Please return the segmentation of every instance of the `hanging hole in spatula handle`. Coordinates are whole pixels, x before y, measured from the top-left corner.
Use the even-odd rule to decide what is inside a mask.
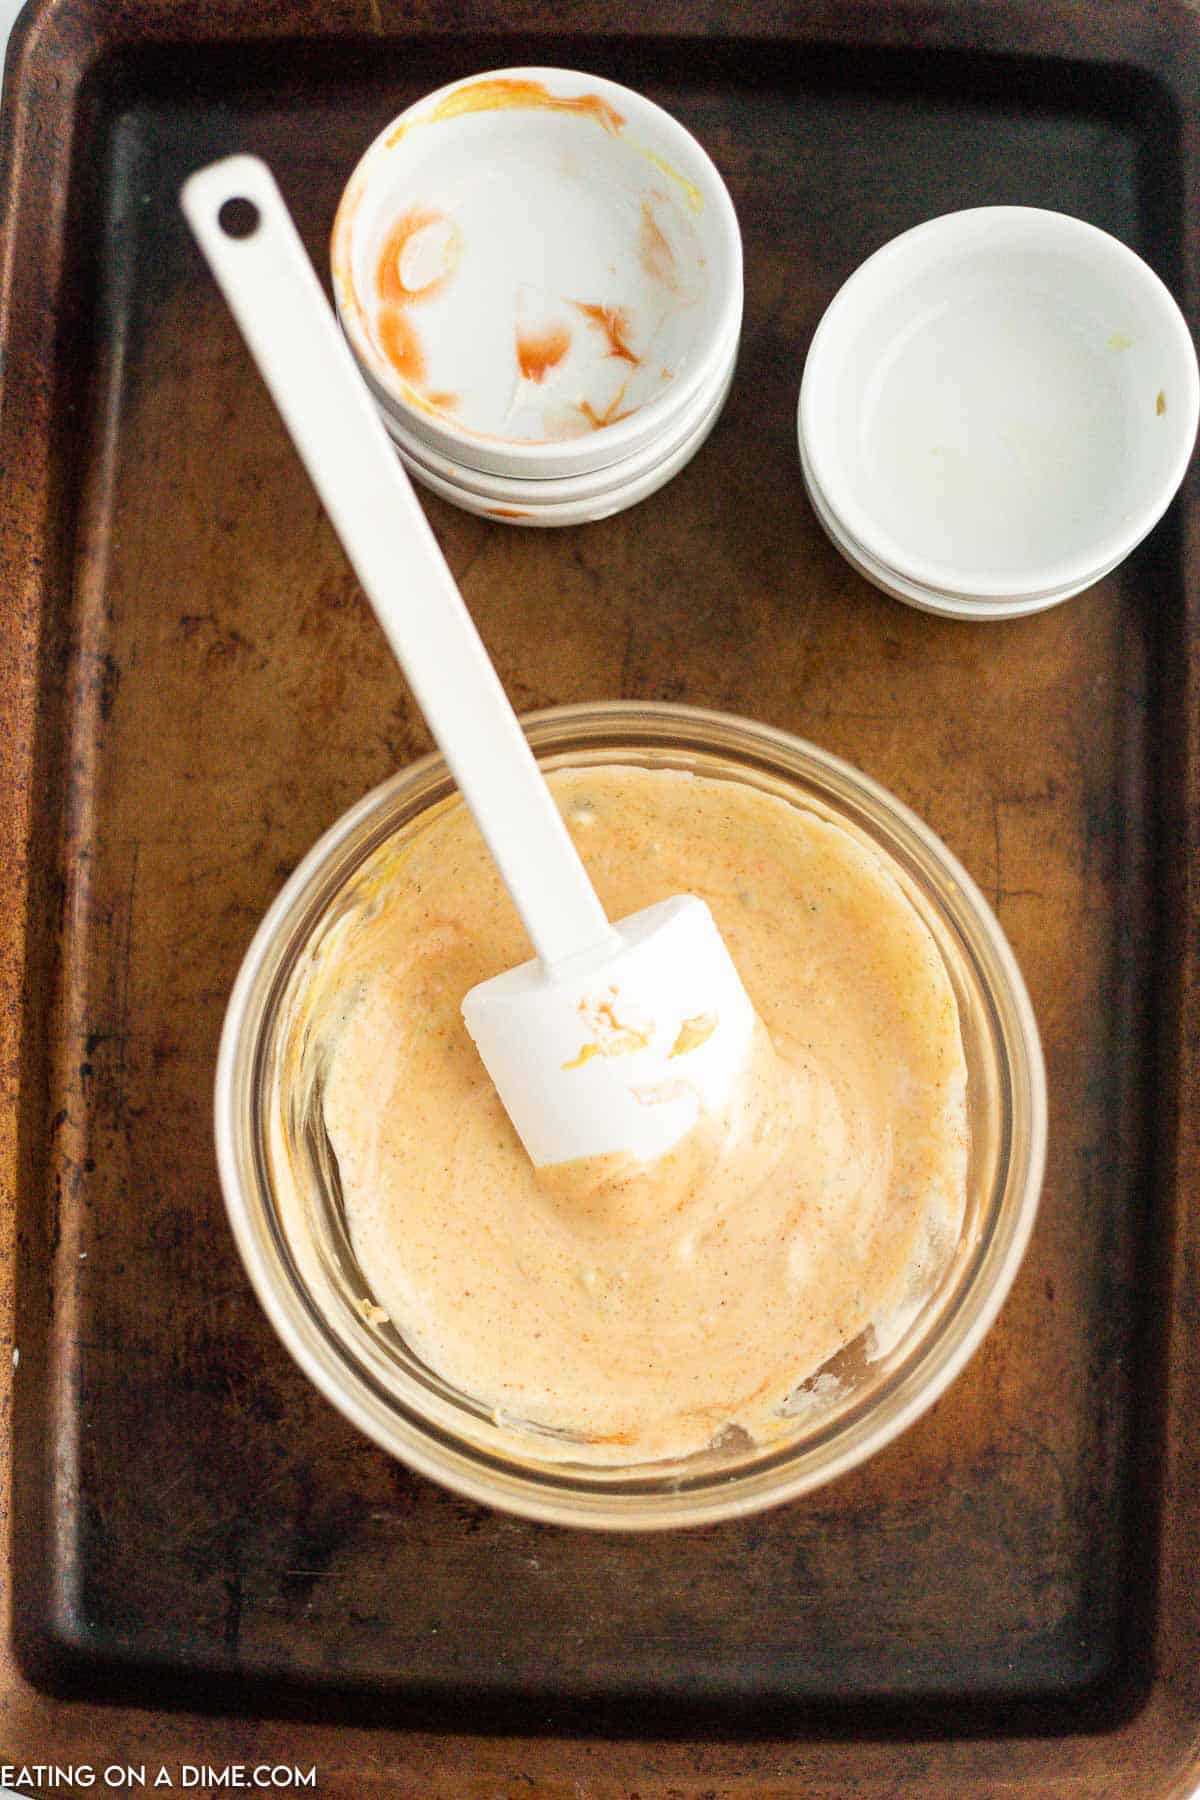
[[[253,200],[243,196],[236,196],[228,199],[221,205],[217,216],[219,226],[226,236],[235,240],[242,240],[253,236],[259,228],[261,221],[261,213]]]

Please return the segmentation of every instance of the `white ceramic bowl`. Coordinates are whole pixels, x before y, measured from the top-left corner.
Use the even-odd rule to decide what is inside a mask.
[[[920,610],[956,619],[974,621],[1029,616],[1054,606],[1095,584],[1113,570],[1116,562],[1061,590],[1022,598],[986,599],[963,597],[921,587],[874,560],[866,550],[848,536],[830,510],[813,475],[801,441],[800,460],[807,496],[825,535],[853,569],[882,592]]]
[[[574,500],[552,502],[524,501],[518,505],[478,495],[455,481],[444,480],[397,445],[398,452],[412,476],[435,493],[467,511],[508,524],[530,527],[570,526],[598,521],[620,512],[650,496],[680,472],[701,447],[715,425],[726,400],[732,377],[732,369],[712,401],[687,436],[667,456],[657,459],[639,475],[599,494]]]
[[[705,152],[679,123],[644,97],[609,81],[569,70],[509,69],[457,82],[416,103],[382,132],[354,170],[339,207],[331,245],[334,293],[342,324],[376,401],[418,439],[448,461],[508,478],[562,477],[604,468],[660,439],[724,362],[742,312],[742,255],[736,216],[724,183]]]
[[[934,939],[954,990],[967,1062],[971,1144],[963,1232],[945,1274],[900,1340],[883,1353],[865,1337],[839,1355],[828,1391],[790,1418],[788,1436],[763,1447],[734,1432],[694,1457],[605,1469],[564,1462],[533,1435],[515,1451],[509,1426],[417,1358],[391,1322],[373,1319],[369,1288],[349,1245],[326,1146],[295,1126],[278,1045],[288,991],[341,911],[363,864],[384,842],[410,843],[440,807],[456,803],[446,766],[430,756],[398,774],[351,809],[303,860],[267,913],[237,977],[222,1034],[216,1086],[216,1141],[222,1187],[239,1251],[268,1316],[298,1365],[347,1418],[393,1455],[466,1497],[556,1525],[632,1531],[689,1526],[740,1517],[811,1491],[877,1452],[930,1406],[976,1350],[1011,1287],[1034,1222],[1045,1156],[1047,1090],[1037,1030],[1022,979],[999,925],[969,876],[922,822],[868,778],[813,745],[752,722],[680,707],[611,703],[560,709],[526,722],[533,748],[545,767],[612,765],[674,769],[738,782],[834,822],[885,861]],[[277,1191],[269,1146],[280,1130],[299,1174],[295,1201]]]
[[[660,435],[616,463],[575,475],[539,478],[501,476],[476,469],[443,456],[390,413],[381,413],[384,425],[409,466],[417,465],[440,479],[492,503],[510,506],[541,505],[588,500],[622,489],[673,454],[685,441],[694,438],[699,422],[710,412],[717,397],[727,389],[735,366],[738,344],[734,337],[725,360]]]
[[[1200,391],[1195,352],[1185,320],[1164,285],[1140,258],[1110,235],[1070,216],[1029,208],[993,206],[947,215],[911,229],[869,258],[840,289],[818,326],[806,361],[799,403],[799,434],[812,479],[843,538],[866,560],[934,602],[992,602],[989,616],[1004,616],[1068,597],[1118,565],[1161,517],[1183,478],[1196,438]]]

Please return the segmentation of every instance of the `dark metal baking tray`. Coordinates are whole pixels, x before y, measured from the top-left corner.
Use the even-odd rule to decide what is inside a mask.
[[[922,217],[988,201],[1056,206],[1111,230],[1147,257],[1195,318],[1200,19],[1187,7],[751,4],[728,13],[473,3],[457,9],[61,2],[29,14],[12,50],[5,96],[3,742],[5,1205],[14,1306],[9,1628],[0,1720],[15,1757],[112,1740],[113,1725],[181,1755],[198,1741],[180,1709],[241,1713],[242,1742],[289,1716],[292,1745],[332,1745],[326,1726],[367,1726],[381,1792],[508,1792],[502,1781],[738,1785],[746,1792],[1169,1792],[1194,1765],[1200,1706],[1196,1155],[1197,479],[1140,553],[1092,592],[1033,620],[973,627],[905,610],[855,578],[821,537],[800,487],[793,422],[802,356],[822,308],[869,250]],[[523,532],[426,504],[517,706],[620,695],[707,703],[798,731],[867,769],[924,814],[991,895],[1026,972],[1048,1051],[1053,1136],[1041,1216],[1024,1271],[986,1346],[932,1413],[878,1459],[815,1496],[749,1522],[642,1541],[540,1528],[461,1502],[394,1465],[318,1399],[272,1337],[238,1265],[216,1185],[208,1099],[223,1001],[257,918],[302,851],[350,801],[426,747],[425,731],[177,211],[179,181],[212,156],[248,148],[271,162],[319,267],[340,184],[378,127],[420,93],[463,73],[522,62],[576,65],[640,86],[695,130],[726,174],[747,254],[746,328],[734,393],[713,439],[668,488],[618,519],[562,532]],[[364,1791],[334,1757],[325,1793]]]

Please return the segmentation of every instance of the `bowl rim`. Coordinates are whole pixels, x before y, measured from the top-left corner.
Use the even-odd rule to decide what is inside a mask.
[[[726,360],[714,368],[710,377],[660,435],[613,464],[571,476],[506,476],[480,471],[445,457],[426,441],[418,438],[404,421],[381,409],[384,426],[400,453],[445,482],[461,488],[478,498],[516,506],[567,504],[600,499],[622,490],[664,461],[694,435],[699,425],[727,391],[736,369],[739,343],[735,334]]]
[[[588,743],[625,742],[636,728],[640,745],[714,751],[704,732],[722,732],[722,754],[739,753],[752,765],[772,767],[778,755],[814,764],[834,785],[883,809],[902,838],[935,855],[983,935],[1004,979],[1004,996],[1014,1017],[1029,1135],[1017,1204],[973,1253],[976,1267],[945,1330],[925,1344],[895,1382],[890,1409],[834,1425],[845,1442],[814,1469],[812,1445],[798,1460],[785,1449],[747,1472],[719,1474],[709,1485],[614,1493],[597,1470],[590,1484],[572,1483],[568,1465],[546,1465],[535,1475],[447,1438],[433,1419],[411,1418],[342,1352],[336,1371],[328,1366],[328,1347],[341,1348],[289,1272],[287,1251],[266,1208],[261,1226],[244,1186],[239,1075],[255,1044],[245,1036],[272,943],[316,878],[358,828],[407,789],[454,792],[443,759],[433,752],[394,774],[345,811],[313,845],[267,909],[234,980],[221,1035],[214,1083],[214,1121],[218,1169],[229,1222],[247,1274],[278,1337],[312,1383],[353,1425],[412,1469],[469,1499],[539,1522],[604,1530],[646,1532],[737,1519],[798,1497],[843,1474],[888,1444],[934,1404],[978,1348],[1005,1300],[1023,1258],[1037,1211],[1045,1163],[1047,1120],[1045,1068],[1036,1023],[1022,976],[1003,931],[976,884],[946,846],[904,803],[851,764],[792,733],[710,709],[659,702],[620,701],[566,705],[524,716],[522,722],[535,749],[586,728]]]
[[[377,404],[395,414],[408,430],[451,461],[460,461],[479,472],[534,479],[579,474],[612,465],[666,429],[720,362],[740,329],[743,304],[743,261],[740,229],[730,193],[715,163],[696,137],[665,108],[633,89],[599,75],[560,66],[522,65],[476,71],[425,94],[385,125],[363,152],[340,196],[330,236],[329,253],[336,313]],[[480,83],[517,80],[582,87],[624,111],[622,127],[645,125],[674,145],[691,166],[685,182],[699,191],[705,208],[711,207],[720,254],[709,261],[719,300],[707,337],[686,369],[666,388],[626,418],[572,439],[539,442],[493,437],[469,429],[411,402],[405,383],[378,352],[365,325],[363,309],[353,282],[353,225],[364,192],[403,140],[395,134],[453,93]]]
[[[962,209],[927,219],[887,241],[863,261],[838,288],[816,327],[804,362],[797,409],[797,430],[826,503],[847,535],[885,569],[935,594],[952,598],[1021,601],[1054,594],[1065,597],[1123,560],[1159,522],[1177,492],[1192,458],[1200,422],[1200,367],[1189,327],[1170,290],[1144,259],[1114,235],[1073,215],[1039,207],[996,205]],[[1175,451],[1160,482],[1126,524],[1099,532],[1087,551],[1049,561],[1033,570],[984,575],[919,555],[897,543],[858,498],[852,484],[843,479],[818,412],[817,389],[823,361],[848,309],[872,293],[886,294],[896,264],[910,260],[915,249],[972,251],[985,244],[992,250],[1004,236],[1049,249],[1088,251],[1107,257],[1112,268],[1137,289],[1155,315],[1169,353],[1177,389],[1172,400]]]
[[[836,519],[812,472],[803,440],[800,441],[800,462],[805,489],[812,511],[827,538],[856,572],[888,596],[922,611],[962,621],[987,622],[1028,617],[1055,607],[1085,591],[1111,574],[1122,558],[1069,585],[1063,590],[999,599],[954,594],[918,586],[915,582],[878,561],[865,546],[850,538],[841,522]]]
[[[416,453],[394,441],[396,449],[411,476],[430,491],[466,511],[504,523],[564,527],[598,521],[641,503],[675,478],[699,451],[716,425],[727,402],[733,376],[732,368],[686,433],[630,478],[596,493],[569,500],[544,501],[480,494],[429,468]]]

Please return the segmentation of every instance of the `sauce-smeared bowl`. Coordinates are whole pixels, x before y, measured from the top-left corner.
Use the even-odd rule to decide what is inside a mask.
[[[343,328],[380,409],[437,456],[475,472],[516,479],[561,479],[611,467],[665,439],[699,393],[716,389],[733,369],[742,310],[742,246],[731,199],[711,159],[686,129],[653,102],[613,82],[568,70],[508,69],[459,81],[416,103],[383,131],[363,156],[342,195],[331,242],[334,295]]]
[[[377,788],[333,826],[299,866],[264,919],[239,973],[227,1015],[217,1073],[216,1138],[223,1190],[239,1249],[260,1299],[285,1345],[320,1390],[359,1428],[412,1468],[475,1500],[546,1522],[607,1529],[661,1529],[741,1516],[812,1490],[872,1455],[924,1412],[965,1365],[995,1317],[1016,1274],[1036,1213],[1045,1152],[1046,1093],[1038,1034],[1021,976],[997,921],[966,872],[916,817],[868,778],[809,743],[749,721],[681,707],[614,702],[559,709],[526,721],[532,743],[545,768],[615,765],[685,771],[749,785],[835,823],[881,855],[931,935],[955,994],[966,1065],[970,1148],[964,1226],[938,1282],[884,1347],[865,1332],[799,1385],[770,1444],[755,1444],[744,1431],[721,1432],[702,1453],[665,1461],[605,1466],[571,1461],[569,1449],[460,1393],[416,1356],[377,1301],[354,1254],[342,1209],[335,1159],[322,1126],[298,1103],[284,1046],[289,1003],[318,946],[340,927],[363,868],[385,843],[405,847],[446,807],[461,805],[442,760],[428,757]]]

